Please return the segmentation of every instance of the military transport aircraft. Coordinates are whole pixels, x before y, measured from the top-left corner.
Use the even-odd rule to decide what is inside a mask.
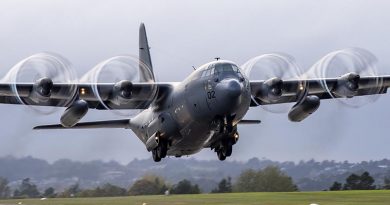
[[[134,78],[129,79],[123,75],[111,72],[116,75],[115,82],[103,82],[99,80],[111,66],[126,68],[126,58],[120,56],[101,63],[85,76],[82,81],[76,82],[70,79],[71,72],[59,70],[50,71],[36,75],[29,83],[22,79],[23,74],[25,79],[35,75],[24,71],[31,68],[40,70],[39,65],[66,68],[66,62],[60,60],[58,56],[46,54],[38,54],[19,63],[9,72],[0,84],[0,103],[30,105],[34,107],[46,106],[66,108],[60,119],[60,124],[38,126],[33,129],[65,129],[120,128],[131,129],[145,145],[147,150],[152,152],[153,160],[157,162],[169,155],[178,157],[194,154],[205,148],[210,148],[216,152],[219,160],[224,160],[232,154],[232,148],[239,138],[237,127],[243,124],[259,124],[260,120],[249,120],[244,118],[250,107],[263,106],[272,106],[276,104],[294,103],[287,116],[291,121],[298,122],[303,120],[316,111],[320,104],[320,99],[345,99],[357,96],[381,94],[385,93],[390,85],[390,77],[376,75],[364,76],[356,72],[349,72],[342,75],[330,78],[314,78],[308,74],[306,78],[292,79],[284,79],[280,76],[271,76],[267,79],[255,80],[250,80],[248,71],[230,61],[217,59],[197,68],[183,82],[156,83],[144,24],[141,24],[139,32],[139,56],[136,67],[129,68]],[[121,111],[128,110],[141,110],[135,115],[125,119],[88,122],[79,122],[86,114],[89,109]],[[32,59],[47,59],[39,64],[29,63]],[[57,79],[69,79],[65,82]]]

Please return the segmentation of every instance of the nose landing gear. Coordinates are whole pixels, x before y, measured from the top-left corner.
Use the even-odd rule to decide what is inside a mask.
[[[161,159],[166,157],[167,155],[168,148],[168,144],[167,140],[161,139],[160,138],[158,146],[152,150],[152,157],[155,162],[157,162],[161,161]]]
[[[234,132],[234,134],[225,136],[220,141],[218,146],[214,148],[217,153],[218,158],[220,161],[224,161],[226,158],[231,156],[233,148],[233,145],[237,142],[239,137],[237,132]]]
[[[211,147],[217,154],[219,160],[223,161],[224,160],[232,154],[233,145],[238,141],[239,135],[237,131],[237,127],[233,125],[233,120],[235,116],[234,115],[232,116],[227,116],[223,118],[220,119],[218,124],[217,131],[217,135],[219,135],[218,139]]]

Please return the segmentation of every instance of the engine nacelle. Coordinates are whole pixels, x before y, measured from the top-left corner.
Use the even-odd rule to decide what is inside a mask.
[[[53,87],[53,81],[49,78],[41,78],[34,83],[31,94],[30,94],[29,98],[35,102],[39,102],[46,101],[50,98],[52,89]]]
[[[85,116],[88,111],[88,104],[86,101],[82,100],[76,100],[65,110],[60,119],[61,125],[64,127],[72,127],[78,123],[81,119],[81,118]]]
[[[132,96],[132,92],[133,86],[132,82],[125,80],[121,80],[123,81],[118,82],[114,85],[113,92],[113,94],[110,99],[111,102],[117,105],[128,103]]]
[[[261,101],[269,103],[278,99],[282,96],[282,92],[283,82],[280,78],[275,77],[270,79],[269,79],[264,82],[260,90],[257,91],[257,93],[256,97],[258,97]]]
[[[295,122],[299,122],[303,120],[313,113],[318,109],[320,105],[320,101],[319,97],[314,95],[309,95],[311,96],[306,96],[303,100],[292,107],[288,114],[288,116],[289,120]]]
[[[338,96],[343,97],[352,97],[356,95],[359,88],[359,85],[360,77],[358,74],[354,73],[348,73],[338,78],[337,83],[331,92]]]

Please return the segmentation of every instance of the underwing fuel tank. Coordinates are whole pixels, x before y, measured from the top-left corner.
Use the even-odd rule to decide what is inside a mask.
[[[299,122],[303,120],[313,113],[318,109],[320,105],[320,101],[319,97],[314,95],[309,95],[311,96],[306,96],[303,100],[292,107],[288,114],[288,116],[289,120],[295,122]]]
[[[88,104],[86,101],[82,100],[76,100],[65,110],[60,119],[61,125],[64,127],[72,127],[79,122],[81,118],[85,116],[85,115],[88,111]]]

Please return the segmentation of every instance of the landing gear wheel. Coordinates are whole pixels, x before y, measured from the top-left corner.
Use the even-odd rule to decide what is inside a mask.
[[[223,161],[227,158],[226,157],[223,152],[222,150],[221,150],[217,152],[218,159],[221,161]]]
[[[167,154],[167,143],[165,141],[161,141],[161,142],[157,148],[156,149],[157,152],[159,157],[161,158],[165,158]]]
[[[152,152],[152,156],[154,161],[157,162],[161,161],[161,159],[158,153],[157,149],[153,149]]]
[[[224,147],[223,152],[224,150],[224,155],[227,157],[231,156],[232,152],[232,147],[233,147],[231,143],[226,143],[228,144]]]

